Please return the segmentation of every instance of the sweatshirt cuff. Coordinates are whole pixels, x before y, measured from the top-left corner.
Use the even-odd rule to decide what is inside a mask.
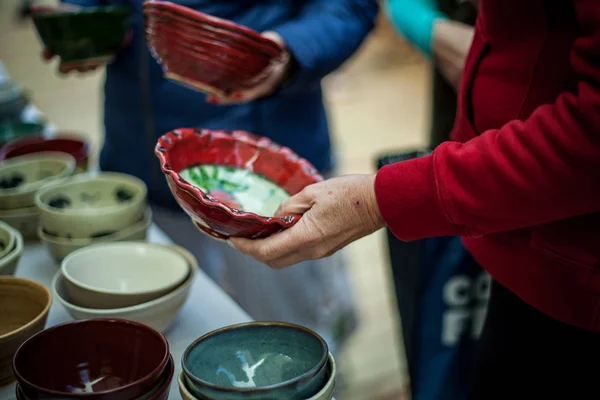
[[[411,241],[428,237],[462,235],[463,229],[449,221],[442,207],[438,196],[433,164],[433,156],[431,155],[386,166],[380,169],[376,176],[375,187],[376,197],[382,218],[395,236],[404,241]]]

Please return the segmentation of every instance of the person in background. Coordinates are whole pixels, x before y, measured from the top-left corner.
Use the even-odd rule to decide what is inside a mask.
[[[428,237],[461,236],[468,251],[493,278],[490,303],[480,341],[469,399],[600,399],[597,377],[600,372],[600,238],[600,135],[600,3],[596,0],[481,0],[475,34],[461,78],[456,122],[450,140],[437,147],[431,155],[387,166],[374,175],[357,175],[335,178],[310,186],[281,205],[277,215],[304,214],[296,226],[263,240],[231,239],[233,246],[276,268],[333,254],[348,244],[387,225],[400,240],[409,241]]]
[[[199,261],[199,265],[233,297],[256,320],[277,320],[301,324],[317,331],[326,339],[333,352],[353,330],[356,322],[353,302],[343,259],[337,256],[317,261],[311,261],[279,273],[221,243],[200,234],[175,201],[160,170],[153,149],[158,137],[171,130],[182,127],[198,127],[210,129],[241,130],[268,137],[277,143],[290,148],[309,161],[324,175],[332,176],[335,165],[320,80],[344,63],[358,48],[373,27],[378,13],[377,0],[315,0],[295,1],[263,0],[258,1],[182,0],[176,3],[253,28],[276,41],[286,50],[286,57],[271,67],[268,79],[257,87],[237,93],[221,101],[166,80],[160,67],[150,54],[144,40],[143,0],[64,0],[68,4],[81,6],[124,5],[132,7],[131,38],[113,61],[106,66],[104,115],[105,139],[100,158],[100,168],[105,171],[116,171],[137,176],[147,183],[155,222],[176,243],[192,251]],[[96,66],[78,65],[71,68],[83,72]]]

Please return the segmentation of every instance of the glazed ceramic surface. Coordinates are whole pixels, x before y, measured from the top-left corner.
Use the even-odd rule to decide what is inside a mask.
[[[22,278],[0,276],[0,387],[14,379],[12,369],[12,359],[19,346],[27,339],[44,328],[52,300],[50,292],[42,285],[34,281]]]
[[[255,322],[225,328],[209,333],[190,345],[184,354],[182,361],[189,391],[197,397],[206,397],[212,399],[305,399],[319,392],[326,382],[328,351],[327,344],[315,333],[303,327],[280,323]]]
[[[195,129],[179,129],[168,133],[160,138],[155,149],[170,188],[178,203],[194,221],[201,231],[219,239],[226,239],[231,236],[254,238],[265,237],[294,225],[301,217],[296,215],[281,217],[265,217],[254,213],[233,208],[205,192],[182,177],[180,173],[188,168],[200,165],[221,165],[247,170],[274,183],[290,195],[294,195],[307,186],[323,179],[309,162],[299,157],[289,149],[275,144],[268,139],[257,137],[243,131],[215,131]]]
[[[279,205],[290,196],[286,191],[274,183],[263,177],[245,169],[214,165],[201,165],[182,170],[179,176],[200,189],[205,193],[233,208],[255,213],[262,216],[273,216]]]
[[[13,233],[11,233],[14,238],[14,242],[10,249],[6,255],[0,259],[0,275],[14,275],[15,271],[22,255],[24,247],[23,238],[22,234],[18,231],[11,227],[6,227],[3,229],[11,229]]]
[[[0,264],[2,259],[7,255],[14,249],[16,240],[16,236],[17,234],[14,229],[7,224],[0,221]],[[1,273],[1,266],[0,268],[0,275]]]
[[[52,327],[32,337],[21,346],[15,355],[13,363],[15,374],[24,394],[29,397],[50,397],[68,399],[80,398],[91,399],[134,399],[150,392],[161,380],[169,359],[169,347],[165,338],[158,332],[148,327],[131,321],[112,319],[94,319],[71,322]]]
[[[146,207],[146,185],[138,178],[124,174],[106,172],[97,174],[82,174],[64,181],[59,184],[45,187],[36,194],[35,201],[40,210],[41,219],[46,232],[51,235],[67,238],[89,238],[100,237],[127,228],[140,220]]]
[[[101,243],[132,241],[145,241],[149,227],[152,222],[152,213],[150,208],[147,208],[143,216],[139,221],[128,227],[119,231],[107,233],[106,235],[93,238],[80,239],[74,238],[70,239],[54,236],[47,233],[42,225],[38,226],[37,234],[39,238],[44,244],[55,261],[60,263],[66,256],[81,248]]]
[[[190,274],[186,280],[179,286],[164,296],[148,302],[129,307],[114,309],[94,309],[86,308],[76,305],[73,300],[69,296],[65,287],[65,279],[59,269],[53,280],[52,287],[56,299],[64,306],[67,311],[74,319],[103,318],[111,317],[116,318],[122,318],[142,323],[151,327],[161,332],[165,332],[171,327],[175,320],[179,311],[186,301],[189,295],[190,289],[196,275],[197,261],[191,253],[183,248],[175,245],[170,245],[169,248],[180,253],[187,260],[190,267]]]
[[[0,220],[6,223],[15,229],[16,229],[22,234],[24,239],[28,240],[33,239],[37,239],[37,231],[39,223],[39,209],[35,206],[8,210],[0,210]]]
[[[44,47],[60,57],[62,63],[79,63],[84,61],[91,62],[95,61],[102,62],[111,59],[123,44],[128,27],[129,9],[122,7],[87,7],[79,9],[70,9],[46,7],[33,7],[32,16],[35,27]]]
[[[118,308],[130,306],[153,300],[166,294],[182,283],[189,274],[190,267],[186,259],[176,252],[167,247],[149,243],[132,242],[93,245],[76,251],[66,257],[62,263],[61,270],[67,281],[66,286],[68,295],[80,306],[91,308]]]
[[[59,133],[56,137],[50,138],[46,138],[43,136],[30,136],[23,138],[17,139],[6,144],[0,151],[0,161],[28,154],[43,152],[61,152],[69,154],[74,157],[78,168],[81,172],[87,170],[88,164],[88,159],[90,152],[90,147],[85,141],[67,133]]]
[[[74,172],[75,166],[75,162],[72,156],[62,153],[50,152],[31,154],[4,161],[0,165],[0,209],[12,209],[28,207],[35,204],[34,199],[35,192],[43,185],[51,182],[66,178]]]
[[[42,133],[44,129],[44,126],[40,124],[22,122],[17,120],[11,120],[0,121],[0,145],[3,145],[13,140],[29,136],[38,135]]]

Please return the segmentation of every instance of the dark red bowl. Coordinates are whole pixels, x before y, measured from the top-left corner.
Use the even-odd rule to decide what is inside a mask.
[[[47,138],[43,136],[36,136],[17,139],[6,144],[0,150],[0,161],[28,154],[42,152],[63,152],[71,155],[75,158],[78,168],[87,169],[88,159],[90,152],[90,147],[88,143],[74,135],[72,135],[67,132],[59,132],[56,137],[51,138]]]
[[[307,186],[324,179],[308,161],[298,156],[288,148],[277,145],[267,138],[255,136],[244,131],[217,131],[188,128],[183,128],[169,132],[160,138],[156,147],[156,152],[170,188],[178,203],[191,218],[199,229],[216,239],[226,239],[232,237],[263,238],[292,226],[300,219],[299,215],[281,217],[267,217],[233,208],[208,195],[181,177],[179,172],[189,167],[205,164],[223,165],[246,169],[251,168],[253,172],[272,181],[292,195],[296,194]]]
[[[153,329],[141,324],[130,321],[117,319],[91,319],[71,322],[52,327],[33,336],[22,344],[13,358],[13,370],[24,395],[31,400],[48,399],[77,399],[100,400],[133,399],[151,392],[161,381],[169,359],[169,346],[163,335]]]

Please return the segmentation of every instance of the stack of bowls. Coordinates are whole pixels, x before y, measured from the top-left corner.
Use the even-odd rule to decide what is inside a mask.
[[[98,243],[131,240],[144,240],[151,221],[151,213],[146,207],[147,187],[141,180],[129,175],[117,173],[92,173],[78,175],[53,185],[48,185],[38,191],[35,198],[35,202],[40,211],[41,224],[37,234],[58,262],[71,252],[80,248]]]
[[[39,213],[35,204],[35,194],[42,186],[65,179],[75,171],[75,161],[73,157],[65,153],[45,152],[16,157],[0,163],[0,219],[21,232],[26,239],[37,237],[37,229],[39,218]]]
[[[73,318],[78,319],[105,317],[123,318],[145,324],[163,333],[172,325],[179,311],[188,297],[197,266],[197,261],[188,251],[178,246],[153,244],[140,242],[99,244],[75,251],[64,260],[52,283],[55,296]]]
[[[0,308],[1,312],[0,323],[0,387],[13,381],[12,360],[15,353],[19,347],[24,341],[44,328],[52,301],[50,292],[42,285],[36,282],[26,279],[14,277],[0,276]]]
[[[301,326],[277,322],[252,322],[223,328],[209,333],[191,344],[186,350],[182,359],[182,371],[178,379],[180,392],[184,400],[256,400],[260,399],[283,400],[330,400],[333,396],[335,385],[335,361],[329,353],[326,342],[314,332]]]
[[[23,250],[23,237],[21,233],[4,222],[0,222],[0,276],[5,275],[13,275],[15,271]]]
[[[58,132],[54,137],[50,138],[40,135],[29,136],[12,141],[3,146],[0,150],[0,161],[28,154],[44,152],[61,152],[69,154],[75,158],[76,164],[77,172],[84,172],[88,169],[91,146],[79,135],[66,132]]]
[[[50,399],[120,400],[124,399],[163,400],[167,399],[174,372],[174,362],[169,351],[169,345],[163,335],[149,327],[135,322],[116,319],[93,319],[67,323],[50,328],[33,336],[20,347],[14,356],[13,367],[18,384],[16,389],[18,398],[25,400]]]
[[[255,31],[227,20],[217,18],[183,6],[164,1],[149,0],[144,3],[144,9],[146,36],[152,54],[163,67],[166,77],[197,89],[221,96],[229,94],[234,91],[255,86],[267,77],[268,68],[274,60],[282,56],[283,50],[278,44]]]

